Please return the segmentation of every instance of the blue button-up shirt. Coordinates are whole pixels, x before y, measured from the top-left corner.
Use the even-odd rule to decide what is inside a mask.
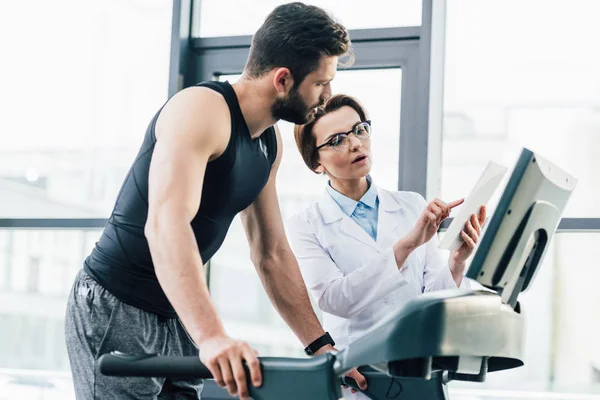
[[[330,181],[326,189],[329,194],[340,207],[342,211],[352,219],[375,240],[377,236],[378,209],[379,201],[376,188],[372,183],[370,177],[367,177],[369,184],[369,188],[358,202],[340,193],[331,187]]]

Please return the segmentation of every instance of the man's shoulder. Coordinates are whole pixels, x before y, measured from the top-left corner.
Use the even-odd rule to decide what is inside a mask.
[[[229,108],[225,98],[221,92],[217,91],[210,87],[206,86],[193,86],[184,89],[175,94],[170,100],[167,106],[171,103],[173,107],[181,108],[189,111],[193,113],[193,115],[203,115],[217,117],[221,114],[229,114]],[[214,113],[215,111],[219,112],[216,116]]]
[[[165,105],[161,111],[156,123],[156,134],[159,139],[165,134],[179,141],[183,139],[199,143],[203,146],[214,144],[216,148],[224,148],[229,137],[231,128],[229,107],[221,94],[207,87],[193,86],[182,90],[173,96]]]

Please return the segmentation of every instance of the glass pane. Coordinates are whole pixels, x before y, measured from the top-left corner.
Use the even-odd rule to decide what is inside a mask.
[[[38,369],[68,371],[69,366],[64,343],[64,317],[67,295],[78,270],[100,236],[100,230],[0,230],[0,320],[2,320],[0,332],[0,368],[27,369]],[[2,381],[0,373],[0,393],[5,393],[2,389]]]
[[[2,24],[7,32],[14,32],[18,40],[5,40],[2,52],[12,61],[3,63],[0,78],[0,106],[4,111],[0,120],[0,128],[3,133],[0,154],[0,217],[63,217],[108,217],[122,180],[137,152],[148,123],[167,97],[169,67],[172,2],[161,0],[138,1],[134,0],[85,1],[63,0],[52,1],[36,0],[32,2],[1,2],[0,15],[20,15],[24,18],[6,18]]]
[[[0,230],[0,328],[0,398],[31,400],[41,398],[70,400],[75,398],[69,368],[64,335],[64,320],[67,296],[78,270],[100,236],[101,230]]]
[[[250,261],[248,245],[240,220],[236,218],[229,231],[223,246],[211,261],[211,293],[228,330],[232,335],[246,339],[264,355],[276,355],[287,354],[295,356],[303,356],[299,342],[273,308]],[[379,186],[390,189],[397,189],[400,118],[400,99],[402,76],[401,69],[338,71],[332,85],[333,93],[342,93],[354,96],[362,103],[373,122],[372,147],[373,166],[371,176]],[[297,149],[293,135],[293,124],[281,120],[278,124],[282,137],[284,153],[278,174],[277,183],[278,196],[284,222],[301,209],[319,198],[323,194],[327,180],[323,177],[313,173],[306,167]],[[219,77],[232,83],[240,76],[230,76]]]
[[[600,232],[586,233],[562,233],[555,234],[531,289],[521,295],[520,301],[525,321],[524,366],[508,371],[488,373],[485,384],[458,382],[450,383],[452,399],[499,399],[558,398],[562,399],[593,398],[600,396],[600,344],[597,339],[600,335],[600,293],[596,287],[600,277],[600,272],[595,262],[600,256]],[[588,393],[591,397],[577,397],[576,394]]]
[[[600,164],[597,156],[600,145],[600,52],[596,51],[600,28],[596,19],[600,12],[600,3],[594,1],[552,2],[541,0],[489,0],[484,2],[476,0],[449,0],[447,8],[444,125],[442,177],[442,195],[448,199],[467,195],[489,159],[511,167],[515,162],[522,146],[538,152],[579,179],[579,183],[565,212],[565,217],[600,217],[600,211],[596,206],[600,201],[600,181],[596,177]]]
[[[304,3],[321,7],[332,13],[338,21],[345,25],[347,29],[360,29],[411,26],[421,26],[422,0],[375,0],[366,5],[364,1],[356,0],[311,0]],[[202,0],[200,8],[200,21],[194,36],[207,37],[245,35],[252,35],[260,26],[269,13],[277,6],[290,2],[283,0],[266,0],[254,2],[239,0]]]

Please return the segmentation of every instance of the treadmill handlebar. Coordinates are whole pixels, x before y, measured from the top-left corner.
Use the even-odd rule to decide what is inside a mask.
[[[160,356],[156,354],[147,354],[135,355],[114,351],[110,353],[102,355],[99,359],[99,367],[101,374],[109,376],[127,376],[150,377],[161,377],[194,378],[212,379],[212,375],[208,368],[202,363],[198,357],[191,356],[187,357],[167,356]]]
[[[251,398],[259,400],[289,398],[290,393],[294,393],[296,398],[309,399],[338,400],[341,396],[340,379],[334,372],[334,364],[336,359],[333,354],[328,353],[307,359],[299,359],[280,357],[259,357],[263,378],[263,385],[255,388],[249,381],[249,374],[246,366],[246,377]],[[99,368],[102,375],[115,376],[156,377],[179,378],[193,378],[212,379],[212,375],[208,369],[197,356],[162,356],[154,354],[143,354],[137,355],[112,352],[101,356],[99,360]]]

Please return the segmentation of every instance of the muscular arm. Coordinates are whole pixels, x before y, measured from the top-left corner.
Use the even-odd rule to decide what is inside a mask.
[[[203,265],[190,223],[199,207],[205,170],[208,161],[222,152],[229,138],[229,116],[222,98],[208,89],[202,88],[192,88],[181,92],[169,101],[161,113],[156,126],[157,141],[150,166],[149,179],[149,212],[145,229],[157,277],[167,297],[194,341],[199,344],[205,337],[223,334],[224,330],[211,301],[203,273]]]
[[[282,145],[279,132],[276,127],[278,153],[271,172],[268,182],[256,200],[241,215],[242,220],[250,246],[251,257],[264,287],[274,306],[305,347],[325,333],[314,312],[296,259],[289,245],[283,225],[275,187],[277,170],[282,156]]]

